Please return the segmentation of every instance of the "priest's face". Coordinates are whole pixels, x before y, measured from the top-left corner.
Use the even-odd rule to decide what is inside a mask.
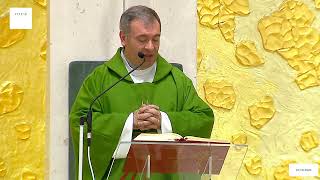
[[[160,27],[159,23],[155,20],[151,23],[146,23],[141,20],[137,19],[131,22],[130,27],[130,33],[126,34],[120,30],[120,37],[122,45],[125,49],[124,50],[124,54],[126,58],[130,61],[130,64],[136,66],[140,64],[142,60],[138,56],[138,52],[141,52],[145,54],[145,63],[138,69],[145,69],[153,65],[156,60],[158,53],[160,42]]]

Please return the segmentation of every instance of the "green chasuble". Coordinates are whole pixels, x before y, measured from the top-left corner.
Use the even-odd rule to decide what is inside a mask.
[[[129,115],[140,107],[143,101],[159,106],[161,111],[167,114],[171,122],[173,132],[185,136],[195,136],[209,138],[212,130],[214,119],[212,110],[197,94],[191,80],[185,74],[175,67],[174,67],[159,55],[157,58],[157,67],[153,83],[145,83],[135,84],[129,76],[128,76],[96,101],[93,106],[92,138],[91,149],[91,159],[96,179],[102,179],[112,158],[112,156],[118,144],[125,122]],[[99,66],[86,78],[81,87],[71,110],[70,117],[70,122],[75,158],[78,162],[79,130],[79,120],[81,116],[85,116],[90,104],[95,97],[118,80],[128,72],[124,64],[120,54],[121,48],[119,48],[115,55],[110,60]],[[121,179],[124,162],[122,159],[117,159],[114,165],[116,169],[113,169],[111,179]],[[86,141],[84,147],[83,180],[91,179],[90,171],[87,158]],[[154,179],[172,179],[172,177],[159,175],[159,178],[151,178]]]

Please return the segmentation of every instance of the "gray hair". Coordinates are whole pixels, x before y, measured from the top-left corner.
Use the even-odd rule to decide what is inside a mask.
[[[120,22],[120,31],[122,31],[126,34],[128,34],[130,31],[130,23],[134,20],[138,19],[143,21],[145,24],[149,24],[154,22],[155,20],[159,23],[160,27],[160,32],[161,30],[161,22],[159,17],[157,13],[152,9],[148,7],[140,5],[136,6],[133,6],[128,9],[121,15]]]

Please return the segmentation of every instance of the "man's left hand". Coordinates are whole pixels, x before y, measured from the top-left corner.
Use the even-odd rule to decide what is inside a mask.
[[[145,119],[143,120],[146,121],[150,122],[150,125],[144,127],[145,130],[154,129],[160,129],[161,127],[161,114],[160,109],[159,107],[155,105],[150,104],[148,105],[142,105],[142,106],[138,111],[139,115],[141,113],[149,113],[153,115]]]

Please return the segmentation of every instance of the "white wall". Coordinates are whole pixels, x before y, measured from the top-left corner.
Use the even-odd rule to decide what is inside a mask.
[[[68,179],[68,92],[68,64],[74,60],[101,60],[112,57],[116,50],[120,45],[120,41],[118,37],[118,22],[124,6],[128,6],[142,2],[147,5],[155,9],[158,13],[162,22],[162,30],[160,54],[172,62],[177,62],[183,64],[185,73],[192,79],[195,85],[196,69],[196,0],[177,0],[173,1],[167,0],[140,0],[121,2],[123,1],[85,0],[72,0],[68,1],[60,0],[54,0],[50,2],[50,14],[49,37],[50,46],[49,53],[50,68],[49,91],[50,101],[49,114],[49,145],[48,149],[49,171],[49,179]]]

